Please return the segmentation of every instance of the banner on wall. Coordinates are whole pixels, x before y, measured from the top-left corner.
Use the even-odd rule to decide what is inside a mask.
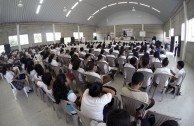
[[[123,36],[125,37],[129,36],[127,37],[132,37],[133,35],[133,29],[122,29],[123,32],[122,33]]]

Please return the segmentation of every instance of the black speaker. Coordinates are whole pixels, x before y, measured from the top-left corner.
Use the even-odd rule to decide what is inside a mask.
[[[60,43],[63,44],[64,44],[64,38],[62,36],[60,39]]]
[[[175,41],[175,37],[173,36],[171,36],[171,41],[170,48],[170,52],[173,52],[174,50]]]
[[[4,47],[6,55],[7,53],[8,55],[11,51],[10,44],[5,44]]]
[[[75,38],[73,37],[71,37],[71,43],[75,43]]]

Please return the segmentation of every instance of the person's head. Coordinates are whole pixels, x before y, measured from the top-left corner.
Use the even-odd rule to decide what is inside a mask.
[[[26,68],[29,75],[30,73],[34,68],[34,64],[33,60],[29,60],[27,63]]]
[[[48,86],[50,86],[52,80],[52,76],[51,73],[48,72],[43,74],[42,79],[43,83],[47,85]]]
[[[182,61],[178,61],[177,64],[177,68],[180,69],[184,68],[184,62]]]
[[[90,54],[86,54],[85,56],[85,60],[89,60],[87,61],[91,60],[91,55]]]
[[[169,62],[168,58],[167,57],[163,59],[162,62],[162,66],[164,67],[168,66]]]
[[[81,52],[85,50],[84,49],[82,46],[80,49]]]
[[[133,56],[137,57],[138,59],[139,57],[139,55],[137,51],[135,51],[134,53],[133,51]]]
[[[70,89],[68,85],[69,81],[69,80],[70,79],[66,78],[65,74],[61,74],[57,75],[57,76],[53,86],[53,95],[57,104],[61,103],[60,102],[60,100],[67,100],[67,95]]]
[[[113,49],[110,49],[109,52],[109,54],[112,54],[113,53]]]
[[[64,53],[64,49],[62,47],[60,50],[60,54],[63,54]]]
[[[2,72],[4,76],[6,74],[6,70],[7,71],[13,70],[12,69],[13,64],[7,64],[3,66],[3,69]]]
[[[137,64],[137,59],[134,57],[133,56],[130,60],[130,64],[134,66]]]
[[[98,55],[98,61],[102,60],[103,58],[103,56],[102,55]]]
[[[49,57],[48,61],[50,64],[55,56],[55,54],[51,54]]]
[[[93,61],[88,61],[90,62],[87,62],[86,66],[85,70],[86,68],[86,71],[90,71],[94,70],[95,65]]]
[[[178,122],[174,120],[168,120],[164,122],[160,125],[163,126],[178,126]]]
[[[89,95],[92,97],[97,97],[101,94],[102,90],[102,88],[103,88],[101,83],[97,82],[95,82],[92,84],[91,85],[89,88]]]
[[[100,54],[104,54],[105,50],[103,48],[100,53]]]
[[[34,68],[37,73],[37,76],[42,76],[44,74],[44,70],[42,66],[40,64],[36,64]]]
[[[144,68],[148,67],[149,63],[149,59],[146,58],[142,60],[142,67]]]
[[[144,75],[140,72],[135,72],[132,77],[132,86],[138,86],[140,88],[142,86],[144,78]]]
[[[117,109],[113,110],[109,112],[108,111],[106,125],[109,126],[130,126],[130,117],[129,113],[125,110],[121,109]]]
[[[73,61],[72,66],[73,71],[74,70],[78,70],[80,66],[81,60],[78,58],[77,58]]]

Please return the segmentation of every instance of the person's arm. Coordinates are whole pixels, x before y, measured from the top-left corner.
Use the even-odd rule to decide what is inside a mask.
[[[176,74],[171,70],[170,71],[175,77]]]
[[[103,87],[102,91],[106,93],[111,93],[113,97],[114,95],[115,97],[116,92],[115,94],[115,91],[109,88]]]

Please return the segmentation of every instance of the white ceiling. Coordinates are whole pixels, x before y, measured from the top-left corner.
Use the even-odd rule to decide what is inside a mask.
[[[67,13],[78,0],[44,0],[39,14],[36,14],[36,10],[40,0],[22,0],[24,5],[22,8],[17,7],[19,0],[0,0],[0,23],[24,22],[61,22],[74,23],[87,24],[94,25],[96,24],[103,19],[110,15],[120,11],[127,10],[131,10],[133,6],[137,10],[146,12],[151,14],[157,17],[162,21],[165,22],[174,12],[177,6],[181,4],[182,0],[82,0],[72,11],[68,17],[65,17]],[[87,19],[96,11],[103,7],[113,3],[124,2],[131,2],[129,1],[134,2],[143,3],[160,10],[160,13],[157,12],[150,8],[139,5],[141,4],[136,5],[132,4],[125,4],[112,6],[98,12],[92,19],[88,21]],[[63,11],[64,7],[68,8],[67,9],[67,12]]]

